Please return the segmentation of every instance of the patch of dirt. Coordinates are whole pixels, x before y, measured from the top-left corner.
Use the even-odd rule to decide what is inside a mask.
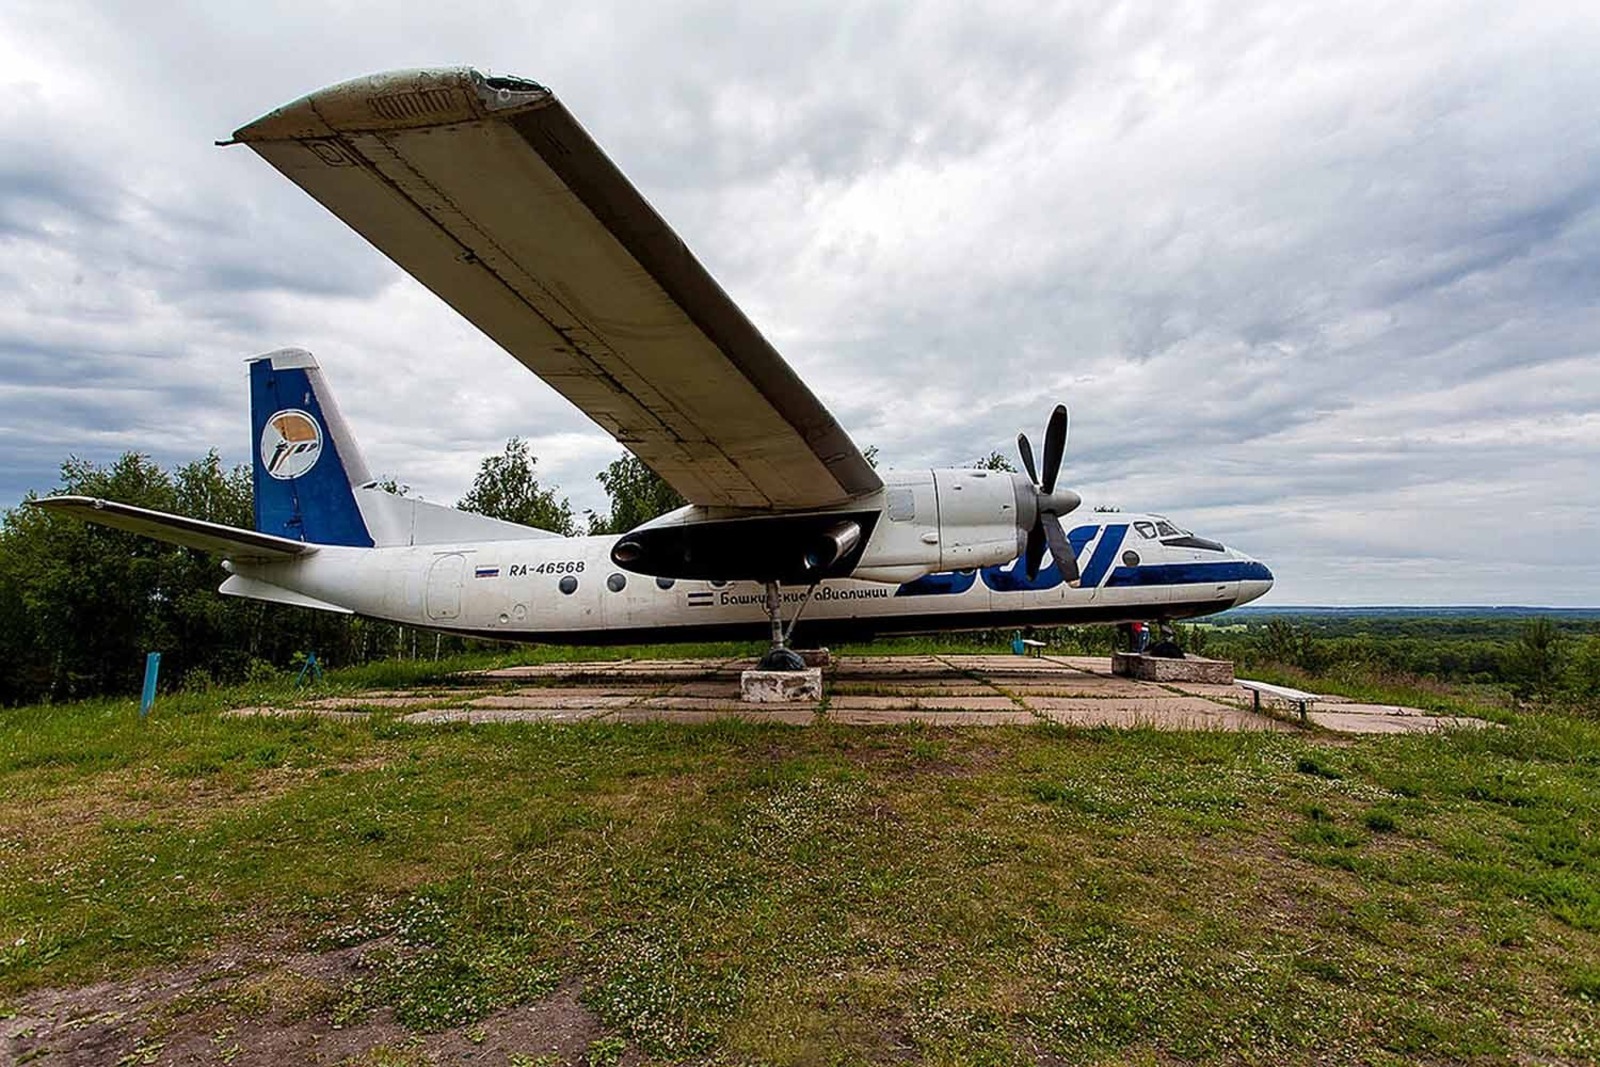
[[[580,983],[571,979],[545,998],[494,1012],[475,1023],[425,1035],[406,1029],[385,1008],[342,1024],[335,1020],[344,989],[362,973],[361,961],[371,944],[316,953],[275,954],[258,949],[233,949],[200,962],[78,988],[31,991],[12,1003],[13,1016],[0,1021],[0,1060],[48,1067],[100,1067],[113,1064],[190,1065],[222,1063],[237,1067],[412,1061],[428,1064],[507,1064],[514,1055],[532,1064],[586,1064],[589,1045],[607,1035],[596,1016],[579,1001]],[[638,1055],[631,1049],[621,1063],[636,1064]]]

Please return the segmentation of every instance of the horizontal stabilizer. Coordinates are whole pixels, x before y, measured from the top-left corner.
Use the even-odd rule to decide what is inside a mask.
[[[314,551],[316,546],[268,534],[83,496],[61,496],[29,501],[31,505],[84,520],[236,560],[265,561],[286,560]]]
[[[226,579],[217,590],[221,594],[342,614],[353,614],[352,609],[328,602],[260,580],[236,574]]]

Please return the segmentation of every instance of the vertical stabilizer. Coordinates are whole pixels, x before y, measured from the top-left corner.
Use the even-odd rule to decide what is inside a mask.
[[[354,488],[371,481],[367,466],[312,354],[302,349],[282,349],[250,360],[254,504],[256,531],[310,543],[370,547],[374,543],[356,501]]]

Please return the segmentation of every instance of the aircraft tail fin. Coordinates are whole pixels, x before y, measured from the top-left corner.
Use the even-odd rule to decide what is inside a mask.
[[[372,481],[367,465],[314,357],[306,350],[289,348],[268,353],[250,360],[254,507],[256,531],[307,543],[369,547],[375,544],[356,499],[356,488]]]

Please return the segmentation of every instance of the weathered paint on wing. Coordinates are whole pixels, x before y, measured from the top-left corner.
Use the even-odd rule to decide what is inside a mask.
[[[552,93],[536,83],[455,69],[398,72],[354,80],[313,93],[238,130],[236,136],[488,334],[653,468],[693,504],[790,510],[835,506],[881,488],[879,479],[837,422]]]

